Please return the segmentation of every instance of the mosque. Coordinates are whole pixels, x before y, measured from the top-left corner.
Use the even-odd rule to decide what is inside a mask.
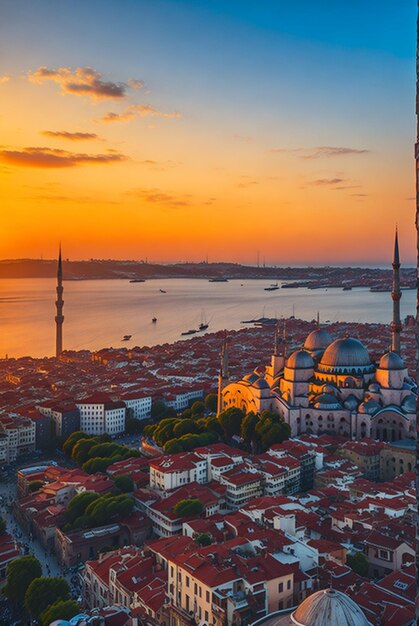
[[[261,372],[255,370],[238,381],[231,381],[229,376],[227,338],[223,341],[218,393],[218,413],[233,406],[248,412],[260,413],[265,410],[273,411],[281,415],[290,426],[292,437],[304,433],[320,434],[324,433],[340,435],[353,439],[368,437],[384,441],[394,441],[415,436],[417,389],[413,380],[409,375],[400,352],[400,334],[402,327],[400,316],[400,266],[397,230],[394,247],[392,297],[393,305],[392,338],[391,349],[381,357],[378,363],[373,363],[364,345],[354,337],[346,336],[334,340],[326,328],[321,328],[319,324],[306,338],[303,347],[287,355],[285,321],[281,332],[278,324],[271,363]]]

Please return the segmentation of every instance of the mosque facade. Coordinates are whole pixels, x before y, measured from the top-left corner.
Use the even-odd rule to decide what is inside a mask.
[[[367,349],[357,338],[348,336],[333,339],[326,328],[317,327],[307,337],[302,348],[295,351],[288,356],[286,352],[286,329],[284,321],[283,329],[277,328],[274,349],[270,364],[261,372],[256,370],[237,381],[229,380],[227,342],[223,341],[218,397],[218,412],[235,406],[246,412],[260,413],[265,410],[273,411],[281,415],[290,426],[292,437],[304,433],[320,434],[324,433],[340,435],[353,439],[368,437],[384,441],[393,441],[415,437],[417,389],[414,381],[409,375],[400,352],[400,334],[402,327],[400,320],[400,286],[399,271],[400,267],[397,231],[394,249],[392,299],[393,303],[392,340],[391,349],[375,363],[371,359]]]

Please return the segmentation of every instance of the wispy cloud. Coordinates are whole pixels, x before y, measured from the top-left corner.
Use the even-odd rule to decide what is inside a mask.
[[[23,167],[54,168],[65,168],[78,166],[88,164],[104,164],[115,163],[127,160],[127,156],[118,153],[106,154],[90,154],[69,152],[65,150],[53,149],[46,147],[26,147],[21,149],[9,150],[0,150],[0,160],[11,165]]]
[[[178,118],[182,115],[178,112],[163,112],[148,104],[143,105],[131,105],[126,110],[121,113],[109,112],[97,121],[106,122],[124,122],[129,121],[137,117],[151,117],[174,118]]]
[[[260,184],[259,183],[259,181],[254,179],[253,178],[249,176],[244,175],[240,177],[242,181],[237,184],[238,189],[239,188],[244,188],[242,189],[248,188],[252,186]]]
[[[372,152],[370,150],[347,147],[325,146],[319,146],[311,148],[295,148],[291,149],[285,148],[273,148],[269,151],[272,153],[289,153],[294,154],[298,157],[305,160],[309,160],[323,158],[331,158],[352,155],[361,155]]]
[[[3,84],[9,81],[10,80],[10,76],[6,74],[2,75],[0,75],[0,84]]]
[[[336,185],[342,183],[346,181],[346,179],[342,178],[324,178],[322,179],[318,179],[308,182],[307,184],[311,186],[331,186]]]
[[[82,141],[86,140],[99,139],[98,135],[94,133],[80,132],[56,131],[43,130],[45,131],[40,131],[42,135],[47,137],[60,139],[64,139],[72,141]]]
[[[133,188],[125,193],[125,195],[142,199],[144,202],[151,204],[158,204],[173,207],[180,207],[189,206],[191,203],[191,196],[188,194],[184,196],[166,192],[156,188]]]
[[[324,188],[335,191],[341,191],[350,189],[359,188],[360,186],[357,182],[352,180],[340,177],[335,177],[331,178],[325,178],[317,179],[310,181],[306,182],[302,187],[304,190],[307,186]]]
[[[39,84],[49,80],[55,82],[60,86],[62,93],[71,94],[81,96],[87,96],[93,99],[112,99],[119,100],[125,98],[130,88],[138,89],[143,86],[143,82],[132,78],[129,83],[121,82],[103,81],[102,74],[93,68],[88,66],[84,67],[77,67],[74,71],[70,68],[61,67],[56,69],[50,69],[45,66],[41,66],[34,71],[29,73],[28,77],[31,82]]]

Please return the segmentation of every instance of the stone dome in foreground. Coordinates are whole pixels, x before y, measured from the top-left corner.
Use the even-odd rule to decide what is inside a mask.
[[[351,337],[347,337],[338,339],[328,346],[323,355],[320,362],[320,365],[334,368],[339,367],[363,367],[371,365],[370,357],[367,350],[359,340]]]
[[[317,592],[311,595],[304,600],[291,615],[291,624],[298,626],[370,626],[363,612],[351,598],[343,593],[333,589],[325,589]]]

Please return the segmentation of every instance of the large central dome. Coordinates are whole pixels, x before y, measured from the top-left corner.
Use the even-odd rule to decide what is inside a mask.
[[[291,623],[297,626],[368,626],[369,623],[361,609],[357,605],[350,597],[334,589],[327,589],[316,592],[305,599],[291,615]]]
[[[371,365],[370,357],[367,350],[359,340],[349,337],[336,340],[326,348],[319,364],[330,367],[363,367]]]
[[[304,349],[311,351],[324,350],[327,346],[331,344],[333,340],[329,332],[325,329],[317,328],[310,333],[307,337],[304,344]]]

